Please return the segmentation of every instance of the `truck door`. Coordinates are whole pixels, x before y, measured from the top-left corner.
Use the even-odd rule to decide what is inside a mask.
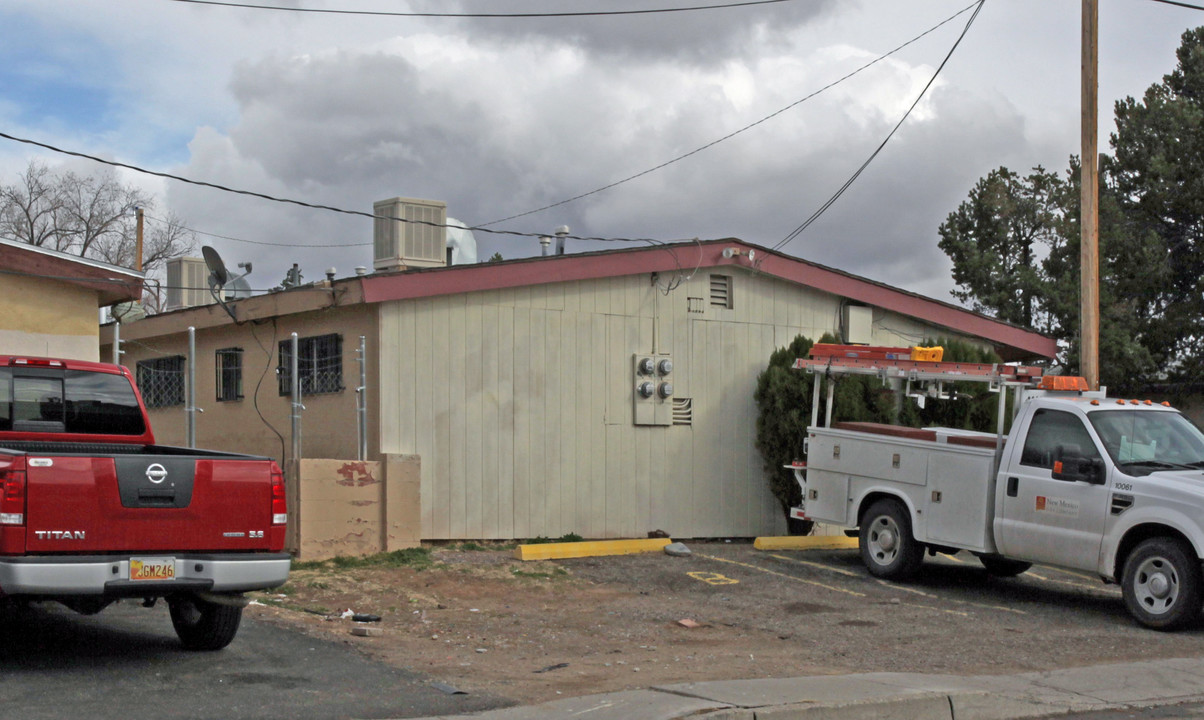
[[[1004,485],[1003,504],[996,519],[997,543],[1001,553],[1010,557],[1090,570],[1097,569],[1107,512],[1108,490],[1106,484],[1097,484],[1084,480],[1058,480],[1053,478],[1055,450],[1060,446],[1077,445],[1084,457],[1097,459],[1103,457],[1082,420],[1073,413],[1049,409],[1039,409],[1031,416],[1019,458],[1012,452],[998,479]]]

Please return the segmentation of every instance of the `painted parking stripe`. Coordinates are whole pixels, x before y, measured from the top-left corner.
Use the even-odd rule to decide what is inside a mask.
[[[1115,596],[1120,594],[1120,590],[1109,587],[1100,583],[1095,585],[1052,578],[1030,571],[1024,575],[1046,582],[1069,586],[1082,590],[1101,593],[1108,596]]]
[[[1099,582],[1098,578],[1099,577],[1062,568],[1059,568],[1051,566],[1039,566],[1044,570],[1048,570],[1060,573],[1082,579],[1095,582]]]
[[[859,597],[867,597],[863,593],[836,587],[782,573],[748,563],[707,555],[698,555],[704,558],[727,563],[804,583],[821,587],[826,589]],[[901,606],[910,607],[957,615],[963,617],[968,617],[970,613],[911,603],[900,603]]]
[[[780,555],[772,554],[770,557],[787,562],[825,570],[851,577],[862,577],[859,573],[812,561],[799,560]]]
[[[925,609],[965,617],[969,617],[970,613],[953,610],[918,604],[908,603],[899,603],[903,606]]]
[[[729,559],[714,556],[699,554],[698,557],[739,566],[802,583],[817,586],[832,591],[851,595],[857,597],[865,597],[864,593],[853,591],[824,584],[819,582],[796,577],[788,574],[782,573],[751,564]]]
[[[908,592],[932,599],[940,599],[938,596],[918,589],[893,583],[880,579],[876,579],[876,582],[885,587],[897,590]]]
[[[1016,614],[1025,615],[1029,614],[1024,611],[1004,606],[986,604],[954,599],[933,594],[914,588],[894,584],[884,580],[878,579],[877,582],[883,586],[898,590],[909,592],[933,599],[942,600],[955,604],[964,605],[991,610],[1008,612]]]

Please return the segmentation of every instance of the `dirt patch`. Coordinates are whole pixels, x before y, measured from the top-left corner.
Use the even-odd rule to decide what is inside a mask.
[[[694,556],[676,559],[659,553],[619,557],[520,563],[502,551],[433,550],[429,568],[377,567],[295,570],[282,595],[261,594],[249,615],[352,645],[370,656],[470,692],[486,691],[523,703],[679,682],[888,671],[943,673],[1003,673],[1196,654],[1204,630],[1164,635],[1143,630],[1128,619],[1115,591],[1091,580],[1044,571],[1005,581],[988,577],[978,563],[929,560],[919,580],[906,586],[878,582],[862,571],[855,553],[796,556],[757,552],[745,543],[690,543]],[[352,637],[352,621],[337,618],[346,609],[381,616],[379,637]]]
[[[571,696],[700,680],[821,674],[832,670],[799,660],[797,650],[774,629],[753,627],[754,623],[711,619],[713,612],[695,603],[667,602],[662,593],[591,580],[572,561],[522,563],[499,551],[435,551],[435,566],[417,571],[411,567],[295,570],[281,593],[258,594],[247,615],[357,646],[368,655],[468,691],[488,691],[526,703]],[[353,622],[337,616],[345,610],[381,616],[379,637],[352,637]],[[694,618],[699,627],[688,628],[677,621]],[[612,559],[587,561],[595,568]]]

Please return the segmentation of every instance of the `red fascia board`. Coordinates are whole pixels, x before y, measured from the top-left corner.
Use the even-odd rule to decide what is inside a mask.
[[[769,274],[826,292],[916,318],[963,334],[983,338],[999,345],[1017,349],[1016,358],[1003,357],[1007,360],[1023,357],[1027,354],[1050,358],[1056,357],[1057,340],[955,306],[894,289],[869,281],[801,261],[770,255],[760,268]]]
[[[30,251],[0,243],[0,265],[11,271],[38,279],[45,277],[55,281],[98,291],[98,307],[124,301],[138,301],[142,296],[143,278],[116,273],[86,263]]]
[[[503,264],[486,263],[363,277],[364,301],[370,303],[428,297],[489,290],[658,272],[681,271],[686,273],[698,266],[714,266],[724,262],[721,247],[679,244],[669,247],[644,248],[620,253],[581,254],[544,257]]]
[[[1021,359],[1035,355],[1052,359],[1058,349],[1054,339],[957,307],[794,258],[783,256],[734,239],[698,243],[681,243],[634,250],[542,257],[499,264],[486,263],[363,277],[364,300],[369,303],[447,295],[470,292],[656,272],[691,272],[696,269],[733,266],[758,271],[834,295],[897,312],[966,335],[981,337],[1001,347],[1005,360]],[[737,248],[745,254],[729,258],[723,256],[724,248]],[[758,257],[755,263],[748,260],[747,251],[752,249]]]

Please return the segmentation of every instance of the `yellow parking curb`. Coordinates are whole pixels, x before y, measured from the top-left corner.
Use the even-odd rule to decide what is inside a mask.
[[[665,538],[641,539],[536,544],[520,545],[514,550],[514,558],[523,561],[618,555],[660,551],[673,540]]]
[[[789,549],[806,550],[857,549],[859,539],[836,535],[838,536],[795,536],[757,537],[754,542],[754,548],[761,550],[785,550]]]

